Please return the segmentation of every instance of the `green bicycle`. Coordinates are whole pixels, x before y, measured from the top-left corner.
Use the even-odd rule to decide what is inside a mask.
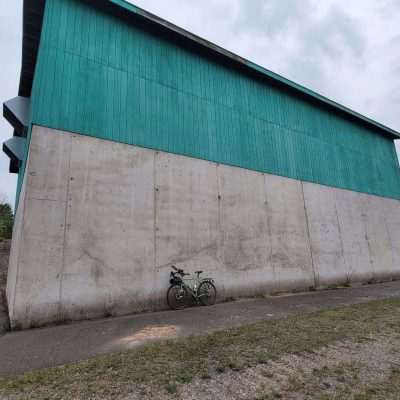
[[[178,269],[172,264],[172,270],[170,274],[170,286],[167,293],[167,301],[170,308],[176,310],[185,308],[189,304],[189,300],[193,300],[198,304],[209,306],[215,304],[217,295],[217,292],[214,284],[214,280],[210,278],[199,278],[203,271],[196,271],[194,276],[184,272],[182,269]]]

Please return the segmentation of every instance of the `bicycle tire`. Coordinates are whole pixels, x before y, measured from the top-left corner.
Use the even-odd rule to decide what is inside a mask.
[[[167,302],[169,307],[173,310],[177,310],[185,308],[187,304],[188,300],[188,294],[186,288],[183,286],[178,284],[174,284],[169,287],[169,288],[167,292]],[[177,292],[177,291],[179,290],[179,296]]]
[[[204,281],[200,283],[198,290],[200,303],[204,306],[210,306],[216,304],[217,292],[215,285],[210,281]],[[206,290],[208,293],[208,296],[202,295],[202,290]]]

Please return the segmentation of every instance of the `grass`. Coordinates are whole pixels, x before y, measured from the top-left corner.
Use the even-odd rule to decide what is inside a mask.
[[[355,366],[353,371],[352,366],[343,366],[341,370],[325,371],[326,376],[339,378],[352,372],[355,374],[343,388],[337,388],[333,393],[327,394],[317,390],[314,391],[312,395],[307,397],[318,400],[348,399],[357,400],[398,400],[400,397],[400,369],[396,367],[392,369],[387,379],[381,382],[374,382],[374,384],[360,390],[361,392],[353,394],[350,392],[349,387],[357,383],[357,366]]]
[[[374,385],[368,388],[362,393],[355,396],[353,400],[367,400],[371,399],[378,400],[396,400],[400,398],[400,368],[392,368],[391,373],[388,379],[383,382]]]
[[[311,352],[337,341],[349,339],[359,342],[365,341],[368,336],[383,331],[400,331],[400,299],[389,299],[352,306],[289,317],[276,320],[270,320],[200,336],[195,336],[150,344],[132,351],[98,357],[88,361],[26,374],[12,379],[0,379],[0,397],[13,395],[15,399],[41,399],[45,398],[58,399],[116,398],[130,393],[134,387],[151,387],[171,395],[178,392],[179,385],[190,383],[194,378],[207,379],[230,370],[238,371],[276,359],[285,354]],[[400,375],[396,369],[391,376],[391,381],[376,390],[384,391],[394,387],[400,390]],[[367,391],[361,395],[371,396]],[[363,400],[371,397],[358,397]],[[296,386],[300,382],[291,382]],[[265,395],[266,400],[271,395]]]

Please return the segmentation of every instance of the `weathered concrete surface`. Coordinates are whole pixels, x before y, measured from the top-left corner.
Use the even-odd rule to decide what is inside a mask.
[[[394,279],[400,279],[400,202],[395,200],[389,199],[384,199],[385,205],[383,211],[384,215],[384,219],[388,232],[390,242],[390,246],[392,251],[392,261],[393,259],[391,277]]]
[[[70,319],[114,315],[149,309],[148,302],[154,300],[154,152],[150,151],[98,140],[94,142],[74,134],[72,141],[69,171],[64,252],[60,299],[62,310],[60,317]]]
[[[390,241],[385,212],[387,205],[386,199],[381,199],[377,197],[369,196],[371,197],[363,196],[363,217],[365,222],[366,232],[366,240],[368,244],[370,257],[374,279],[381,280],[391,279],[394,271],[393,264],[393,249],[400,245],[399,241],[392,246]],[[397,214],[392,217],[397,219]]]
[[[19,259],[19,254],[23,245],[22,237],[21,236],[24,223],[25,197],[27,181],[27,173],[26,170],[19,198],[19,205],[15,213],[14,219],[12,239],[7,278],[6,293],[9,316],[10,321],[13,320],[18,320],[14,317],[15,311],[15,300],[17,289],[17,283]],[[29,164],[29,154],[27,162]]]
[[[158,297],[161,305],[165,304],[165,282],[169,282],[170,264],[183,265],[190,271],[205,270],[211,275],[215,275],[219,271],[223,274],[224,267],[220,260],[218,241],[219,237],[219,216],[217,169],[217,165],[199,160],[180,157],[170,154],[155,152],[155,214],[154,218],[155,224],[155,266],[157,279],[155,283]],[[221,285],[220,290],[222,295],[223,288]]]
[[[342,239],[335,198],[335,193],[337,189],[305,182],[304,181],[303,186],[304,191],[305,207],[307,214],[313,261],[317,280],[317,285],[328,285],[346,283],[349,279],[349,269],[345,261]]]
[[[295,295],[260,299],[250,299],[220,304],[210,307],[197,307],[179,311],[169,311],[150,313],[93,321],[88,321],[60,326],[8,333],[0,338],[0,376],[12,376],[26,372],[83,360],[103,354],[128,350],[147,342],[210,332],[274,318],[278,318],[297,313],[311,312],[326,308],[350,305],[375,300],[400,296],[400,282],[387,283],[335,290],[321,291]]]
[[[267,222],[267,217],[265,201],[265,183],[263,174],[223,165],[219,165],[218,170],[220,197],[220,210],[219,214],[221,235],[220,244],[222,262],[226,270],[219,280],[224,286],[225,291],[232,296],[238,296],[246,294],[256,295],[273,289],[275,282],[273,266],[270,259],[271,249],[271,239]]]
[[[59,320],[60,300],[60,284],[63,260],[65,223],[65,214],[67,195],[67,181],[70,135],[50,135],[48,131],[44,131],[42,135],[33,134],[32,138],[27,166],[14,228],[8,280],[7,285],[7,296],[11,323],[13,327],[20,327],[40,325],[50,320]]]
[[[275,274],[275,283],[274,290],[282,291],[298,290],[315,286],[315,276],[308,232],[307,217],[305,212],[302,182],[271,175],[265,175],[266,195],[266,206],[267,226],[269,230],[271,238],[271,251],[270,258]]]
[[[16,219],[10,262],[7,295],[13,327],[29,327],[57,321],[91,318],[164,308],[170,264],[176,264],[192,272],[200,268],[216,279],[220,298],[263,294],[359,281],[388,280],[400,276],[400,202],[214,163],[34,126],[25,180]]]
[[[14,303],[10,308],[11,312],[11,321],[23,321],[20,326],[41,324],[58,316],[60,304],[60,278],[62,270],[63,253],[64,225],[65,221],[64,217],[65,203],[39,199],[25,199],[24,219],[21,236],[21,245],[18,257],[18,267]]]
[[[365,220],[363,208],[363,195],[359,193],[347,191],[335,191],[335,198],[337,214],[339,223],[343,249],[343,254],[348,274],[348,280],[351,282],[365,282],[373,279],[373,274],[368,243],[366,239]]]

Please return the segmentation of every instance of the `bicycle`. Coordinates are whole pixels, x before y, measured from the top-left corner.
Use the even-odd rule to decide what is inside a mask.
[[[214,284],[214,280],[210,278],[199,278],[203,271],[195,271],[195,276],[184,272],[182,269],[178,269],[173,265],[170,267],[175,271],[171,271],[170,276],[170,286],[167,292],[167,301],[170,308],[176,310],[185,308],[189,301],[191,299],[195,300],[196,304],[201,304],[205,306],[209,306],[215,304],[217,295],[217,292]]]

